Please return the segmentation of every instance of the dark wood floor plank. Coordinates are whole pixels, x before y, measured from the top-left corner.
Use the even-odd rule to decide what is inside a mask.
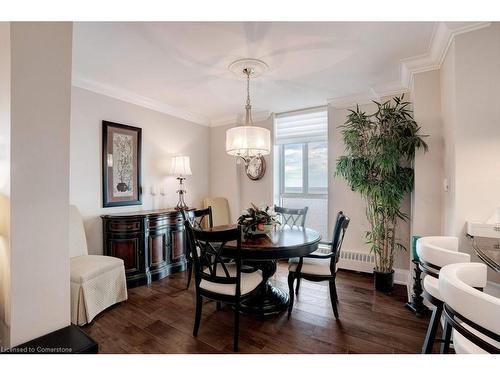
[[[365,274],[343,271],[339,271],[337,280],[340,320],[334,320],[327,283],[314,283],[303,281],[290,319],[284,314],[264,319],[243,315],[240,320],[240,353],[246,353],[420,353],[429,318],[417,318],[403,307],[406,300],[406,288],[397,285],[393,294],[389,296],[374,291],[371,277]],[[223,306],[222,311],[217,311],[214,301],[205,301],[198,338],[192,336],[194,313],[194,283],[186,290],[186,274],[180,273],[146,286],[130,289],[128,300],[109,309],[98,315],[91,324],[82,328],[99,343],[99,350],[103,353],[232,353],[233,311],[231,306]],[[287,263],[281,263],[272,281],[278,286],[287,290]]]

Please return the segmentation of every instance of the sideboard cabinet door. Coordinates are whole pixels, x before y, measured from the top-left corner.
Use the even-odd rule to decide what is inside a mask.
[[[119,258],[123,260],[128,287],[132,287],[147,284],[148,282],[148,277],[145,272],[144,245],[141,236],[109,236],[105,236],[105,253],[106,255]]]
[[[185,256],[186,241],[185,236],[185,230],[180,228],[176,228],[171,231],[171,262],[177,262],[183,259]]]

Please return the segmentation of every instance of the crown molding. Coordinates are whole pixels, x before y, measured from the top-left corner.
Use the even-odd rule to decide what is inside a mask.
[[[458,35],[481,29],[490,26],[491,22],[472,22],[460,27],[453,28],[453,23],[438,22],[435,27],[429,46],[428,51],[424,54],[400,60],[400,80],[370,87],[367,92],[363,92],[348,96],[328,99],[328,104],[334,108],[341,109],[349,108],[359,104],[369,104],[374,100],[378,100],[385,97],[400,95],[408,92],[412,86],[414,75],[420,73],[440,69],[449,48],[454,38]]]
[[[363,92],[351,95],[340,97],[327,99],[328,105],[334,108],[339,109],[343,109],[353,107],[357,105],[369,104],[374,100],[378,99],[374,94],[374,93],[371,89],[366,92]]]
[[[132,92],[118,87],[84,78],[74,74],[72,80],[72,85],[90,91],[117,99],[133,104],[153,110],[192,122],[199,125],[208,126],[210,125],[210,121],[205,117],[176,108],[167,104]]]
[[[382,99],[389,97],[399,96],[408,92],[408,89],[400,86],[399,82],[394,82],[394,83],[370,88],[367,92],[336,98],[328,99],[328,105],[336,109],[345,109],[354,107],[357,105],[363,105],[370,104],[374,101],[379,101]]]
[[[388,83],[377,85],[371,87],[372,96],[378,99],[387,97],[398,96],[404,94],[408,92],[408,88],[403,86],[400,81],[396,81]]]
[[[239,113],[235,114],[231,114],[214,119],[210,121],[210,127],[216,127],[230,125],[243,125],[245,121],[245,113]],[[257,112],[252,112],[252,117],[253,123],[261,122],[269,119],[272,113],[268,111],[259,111]]]
[[[401,86],[408,88],[412,86],[414,74],[440,69],[449,48],[454,38],[458,35],[477,30],[490,26],[491,22],[481,22],[469,23],[461,27],[456,28],[452,28],[453,24],[443,22],[439,22],[434,31],[429,48],[427,53],[417,56],[408,58],[401,60],[400,71]]]
[[[414,74],[440,69],[449,48],[454,38],[458,35],[477,30],[490,26],[492,22],[470,22],[460,27],[453,28],[454,23],[437,22],[435,26],[428,50],[425,54],[407,58],[400,60],[400,81],[371,86],[367,91],[347,96],[327,99],[327,105],[340,109],[352,107],[358,104],[367,104],[385,97],[400,95],[409,91],[413,83]],[[79,87],[94,92],[121,100],[173,116],[201,125],[215,127],[227,125],[239,125],[244,123],[244,113],[231,114],[213,119],[209,119],[203,116],[182,110],[167,104],[132,92],[118,87],[87,79],[74,74],[73,79],[73,86]],[[268,110],[267,111],[253,112],[253,121],[258,122],[268,120],[271,114]]]

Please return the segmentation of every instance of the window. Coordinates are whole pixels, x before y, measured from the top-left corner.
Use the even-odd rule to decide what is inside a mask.
[[[283,182],[281,192],[284,194],[327,194],[328,185],[327,176],[328,149],[326,140],[321,142],[315,142],[295,144],[286,144],[281,147],[281,151]]]
[[[302,193],[304,190],[303,175],[304,177],[303,168],[303,144],[288,144],[283,146],[283,157],[284,193]]]
[[[327,194],[328,184],[327,172],[328,162],[328,150],[327,141],[321,142],[313,142],[306,145],[308,152],[308,189],[309,193],[318,193]]]
[[[280,196],[291,194],[311,195],[311,199],[318,195],[326,195],[328,187],[328,166],[327,111],[323,109],[309,110],[278,115],[275,122],[276,143],[279,154],[278,172],[279,174]]]
[[[292,208],[309,207],[307,226],[320,231],[324,238],[328,238],[327,232],[328,192],[328,140],[327,133],[328,125],[326,108],[281,114],[277,115],[275,121],[275,161],[275,182],[278,186],[275,193],[276,204]]]

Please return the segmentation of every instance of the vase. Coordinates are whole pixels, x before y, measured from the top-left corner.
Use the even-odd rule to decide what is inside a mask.
[[[394,285],[394,270],[388,273],[384,272],[379,272],[374,269],[373,276],[374,274],[374,281],[375,289],[384,293],[388,294],[392,293],[392,292]]]
[[[257,229],[256,225],[254,230],[253,227],[247,232],[247,234],[252,235],[266,235],[272,231],[274,227],[274,225],[272,224],[264,224],[263,227],[263,229]]]

